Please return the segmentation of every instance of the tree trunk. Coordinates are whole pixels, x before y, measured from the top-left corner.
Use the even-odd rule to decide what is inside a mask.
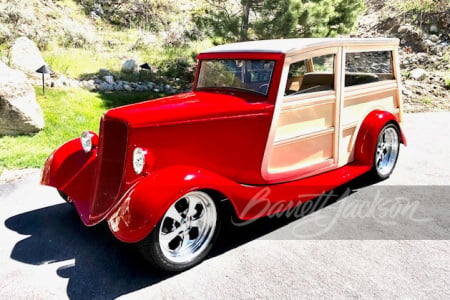
[[[240,41],[244,41],[248,40],[248,32],[249,20],[250,8],[252,0],[242,0],[242,8],[243,10],[241,27],[240,36]]]

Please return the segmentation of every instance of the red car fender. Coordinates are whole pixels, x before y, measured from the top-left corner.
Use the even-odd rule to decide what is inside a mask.
[[[74,178],[83,166],[86,166],[88,162],[96,157],[96,147],[98,143],[98,138],[95,134],[92,143],[93,141],[93,150],[89,153],[87,153],[83,150],[79,139],[74,139],[62,145],[49,156],[44,165],[43,172],[41,180],[41,184],[55,187],[60,190],[63,190]]]
[[[177,200],[187,193],[194,190],[211,189],[224,194],[224,198],[228,198],[222,190],[224,187],[233,189],[239,187],[239,184],[209,171],[187,166],[173,166],[151,173],[133,185],[124,195],[117,206],[107,218],[108,224],[113,234],[121,241],[130,243],[139,241],[146,237],[154,228],[172,204]]]
[[[361,124],[357,139],[355,145],[355,162],[360,164],[367,165],[371,166],[374,159],[376,143],[377,143],[378,136],[383,127],[388,123],[392,123],[396,125],[399,130],[400,136],[400,142],[406,146],[407,142],[402,130],[396,117],[391,113],[386,111],[376,110],[368,114]]]

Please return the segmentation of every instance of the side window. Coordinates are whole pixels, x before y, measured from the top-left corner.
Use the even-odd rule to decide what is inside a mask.
[[[332,90],[334,89],[334,63],[335,55],[332,54],[309,58],[301,61],[299,61],[291,64],[289,68],[288,80],[285,89],[285,95],[295,95],[321,91]]]
[[[392,51],[374,51],[372,52],[364,52],[346,53],[345,71],[345,87],[381,81],[394,79],[392,64]]]

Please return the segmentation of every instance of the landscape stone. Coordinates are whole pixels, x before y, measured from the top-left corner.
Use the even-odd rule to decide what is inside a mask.
[[[41,77],[41,74],[36,73],[36,70],[46,63],[45,62],[40,52],[35,43],[26,37],[21,37],[16,39],[11,48],[10,53],[10,64],[12,68],[20,70],[34,77]]]
[[[114,84],[114,77],[110,75],[106,75],[108,76],[104,76],[103,79],[103,80],[109,84]]]
[[[432,24],[430,27],[430,33],[438,33],[439,31],[438,26],[436,24]]]
[[[428,74],[427,73],[424,69],[418,68],[416,68],[410,72],[410,77],[415,80],[420,81],[422,81],[426,79]]]
[[[27,80],[26,75],[21,71],[11,69],[2,62],[0,62],[0,135],[14,135],[36,133],[44,128],[44,121],[42,109],[37,102],[34,88]]]
[[[113,87],[115,91],[122,91],[124,89],[123,84],[122,82],[119,82],[115,83]]]
[[[129,84],[124,84],[123,87],[124,90],[129,92],[134,90],[133,89]]]
[[[122,72],[130,74],[131,73],[137,72],[138,66],[135,60],[133,59],[127,59],[123,64],[121,70]]]
[[[102,82],[97,88],[99,91],[104,92],[109,91],[113,91],[114,89],[114,87],[110,84],[109,84],[106,82]]]
[[[439,37],[436,35],[433,35],[429,36],[429,39],[433,42],[435,43],[439,41]]]
[[[87,81],[83,81],[81,82],[81,86],[89,91],[92,91],[96,89],[95,83],[94,80],[89,80]]]

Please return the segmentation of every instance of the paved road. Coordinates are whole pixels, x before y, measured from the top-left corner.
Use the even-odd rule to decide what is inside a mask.
[[[450,125],[450,113],[409,114],[405,125],[409,146],[402,148],[396,171],[389,180],[370,186],[364,186],[363,182],[351,183],[351,193],[344,192],[342,197],[313,201],[315,207],[305,207],[292,212],[296,217],[267,218],[243,227],[228,226],[211,257],[197,267],[178,275],[168,276],[147,269],[131,246],[116,241],[104,225],[91,228],[84,227],[69,205],[64,204],[53,189],[38,185],[39,170],[29,170],[3,174],[0,183],[0,298],[53,299],[110,299],[120,297],[127,299],[183,298],[194,299],[236,298],[241,299],[254,298],[367,297],[371,298],[396,297],[450,299],[450,153],[450,140],[448,132]],[[302,217],[298,217],[312,208],[312,212]]]

